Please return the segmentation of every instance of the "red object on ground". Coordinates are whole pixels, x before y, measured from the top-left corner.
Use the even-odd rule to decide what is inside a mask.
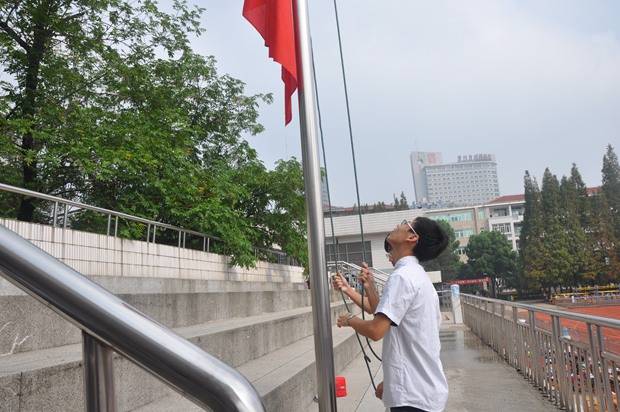
[[[337,376],[335,379],[336,385],[336,396],[338,397],[342,397],[347,396],[346,385],[346,381],[345,377],[341,376]]]

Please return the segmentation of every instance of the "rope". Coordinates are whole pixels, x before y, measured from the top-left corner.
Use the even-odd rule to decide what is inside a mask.
[[[362,260],[366,262],[366,250],[361,209],[354,143],[353,137],[347,85],[339,22],[337,6],[336,1],[334,0],[334,6],[342,71],[349,133],[351,147],[356,193],[358,208],[358,215],[362,247]],[[334,250],[334,256],[337,262],[339,261],[333,222],[333,212],[329,187],[329,182],[327,170],[327,162],[325,156],[325,150],[318,90],[315,71],[313,71],[318,114],[319,130],[323,155],[323,161],[325,169],[325,176],[332,236],[332,243]],[[369,364],[371,360],[366,353],[358,333],[354,332],[362,351],[367,369],[373,388],[377,389]],[[361,305],[362,319],[365,319],[364,301],[365,297],[364,285],[362,281],[361,294]],[[381,358],[377,355],[373,349],[369,339],[366,337],[366,342],[370,350],[377,359],[381,362]],[[344,293],[341,288],[340,293],[347,312],[351,312],[347,303]],[[312,46],[311,49],[311,57],[314,65],[314,56]],[[339,273],[338,263],[336,263],[336,269]]]
[[[332,243],[335,261],[336,261],[336,271],[340,272],[338,265],[339,260],[333,221],[333,212],[329,187],[329,182],[327,168],[327,163],[325,153],[325,148],[323,135],[321,114],[319,100],[318,88],[316,78],[316,72],[313,71],[315,90],[316,95],[319,132],[321,140],[321,144],[325,174],[326,187],[332,237]],[[373,387],[376,392],[376,387],[369,364],[372,361],[366,353],[359,335],[356,331],[355,334],[364,358],[367,370]],[[340,292],[341,297],[346,309],[346,311],[350,313],[351,311],[341,287]],[[381,361],[376,354],[369,344],[370,351]],[[311,46],[311,54],[314,67],[314,57]],[[363,312],[363,294],[362,296],[362,314]]]
[[[366,253],[361,206],[357,173],[356,161],[351,119],[349,103],[347,82],[342,47],[341,35],[339,22],[338,11],[336,0],[333,0],[334,6],[338,38],[339,50],[343,80],[346,107],[349,133],[351,147],[353,167],[357,201],[358,207],[358,215],[362,247],[362,257],[363,261],[366,261]],[[364,286],[362,281],[361,294],[361,301],[362,319],[365,319],[364,300]],[[372,348],[370,341],[367,337],[366,340],[367,344],[374,356],[380,361],[381,361]]]

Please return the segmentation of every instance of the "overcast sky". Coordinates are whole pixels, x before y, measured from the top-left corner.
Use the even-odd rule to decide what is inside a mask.
[[[587,186],[600,186],[602,162],[608,143],[620,155],[620,1],[616,0],[413,0],[385,1],[350,0],[337,2],[361,203],[390,202],[403,191],[410,202],[415,198],[409,158],[411,151],[441,151],[444,162],[456,162],[458,155],[485,153],[496,154],[501,195],[523,194],[523,175],[527,169],[540,183],[546,166],[559,178],[570,173],[572,163],[576,163]],[[274,104],[260,106],[260,121],[267,129],[260,136],[245,136],[270,170],[278,159],[301,158],[299,123],[295,94],[293,121],[284,128],[283,86],[280,77],[280,66],[269,59],[261,37],[241,15],[243,0],[189,0],[206,8],[203,18],[204,36],[193,40],[197,53],[216,56],[220,74],[226,73],[246,83],[246,94],[273,92]],[[358,203],[355,182],[333,0],[313,0],[309,1],[310,23],[332,204],[346,206]]]

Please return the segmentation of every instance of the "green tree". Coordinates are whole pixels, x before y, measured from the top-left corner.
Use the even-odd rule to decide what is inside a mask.
[[[560,202],[560,189],[557,177],[550,172],[547,167],[543,175],[543,181],[541,191],[541,205],[544,228],[543,258],[545,275],[543,283],[544,287],[562,284],[571,284],[572,278],[569,274],[576,263],[575,257],[570,254],[570,243],[571,241],[561,218],[565,211]]]
[[[570,178],[563,177],[560,186],[560,223],[569,239],[568,248],[568,253],[571,258],[571,264],[565,268],[565,273],[563,277],[568,284],[586,283],[591,284],[596,276],[598,270],[595,257],[596,253],[597,240],[593,237],[596,232],[594,218],[591,208],[591,202],[588,195],[586,186],[575,164],[572,164]]]
[[[441,225],[448,235],[450,240],[445,250],[435,259],[422,263],[422,266],[428,271],[436,271],[440,270],[442,274],[442,281],[446,282],[456,279],[461,265],[459,257],[455,250],[459,247],[459,242],[456,238],[455,232],[448,222],[441,220],[437,222]]]
[[[494,280],[499,278],[503,280],[505,285],[509,287],[516,286],[517,255],[512,249],[511,245],[503,234],[497,231],[486,231],[477,235],[471,236],[465,249],[468,259],[468,263],[476,274],[482,275],[486,274]]]
[[[614,231],[615,238],[620,240],[620,165],[616,154],[612,146],[608,145],[606,152],[603,158],[602,179],[601,189],[606,198],[607,203],[610,209],[612,220],[610,221]]]
[[[525,289],[536,290],[543,286],[546,282],[544,264],[544,247],[543,243],[544,227],[543,217],[540,200],[541,194],[536,180],[526,171],[524,177],[524,216],[522,228],[520,235],[518,260],[520,271],[523,277],[523,285]]]
[[[161,13],[154,1],[92,0],[73,1],[43,0],[35,2],[0,3],[0,67],[4,73],[0,95],[0,176],[7,183],[166,223],[203,231],[224,240],[218,247],[232,256],[231,264],[252,265],[256,257],[253,246],[268,248],[277,243],[303,261],[305,230],[297,230],[293,240],[293,230],[305,226],[305,213],[298,212],[303,190],[299,164],[294,160],[280,164],[269,173],[240,134],[246,132],[254,134],[262,131],[257,110],[259,102],[271,102],[271,95],[245,96],[243,83],[226,75],[218,75],[213,58],[196,55],[190,48],[188,36],[202,34],[199,24],[201,9],[190,9],[183,1],[174,1],[172,14]],[[33,221],[46,219],[46,210],[27,197],[17,204],[15,198],[4,198],[3,207],[19,219]],[[74,226],[100,226],[106,224],[95,218],[75,216]],[[121,232],[131,234],[146,232],[143,226],[126,223]],[[175,242],[164,232],[158,239]]]
[[[408,210],[409,206],[405,195],[402,191],[399,198],[398,199],[394,193],[394,210]]]
[[[596,223],[595,235],[598,242],[595,251],[600,258],[598,261],[599,267],[597,279],[599,284],[606,284],[610,282],[618,282],[620,279],[620,259],[618,253],[618,242],[614,232],[613,227],[608,223],[613,220],[612,211],[607,202],[607,199],[603,192],[593,197],[593,209],[597,218]]]
[[[606,152],[603,158],[602,176],[601,193],[597,200],[597,204],[600,246],[603,256],[604,267],[601,269],[601,273],[607,281],[620,281],[620,248],[617,243],[620,242],[620,165],[616,154],[612,146],[608,145]]]

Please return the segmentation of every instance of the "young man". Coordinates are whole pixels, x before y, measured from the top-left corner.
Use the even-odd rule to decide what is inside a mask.
[[[339,327],[350,326],[360,334],[376,341],[384,338],[382,355],[384,382],[378,385],[376,394],[392,412],[411,411],[438,412],[443,410],[448,396],[448,387],[440,359],[439,329],[441,321],[438,296],[428,276],[420,263],[435,258],[445,250],[449,241],[447,234],[437,222],[423,217],[418,217],[412,222],[405,220],[391,232],[387,239],[391,246],[395,265],[378,303],[373,320],[364,320],[348,313],[338,318],[337,323]],[[360,280],[365,281],[368,274],[360,272]]]

